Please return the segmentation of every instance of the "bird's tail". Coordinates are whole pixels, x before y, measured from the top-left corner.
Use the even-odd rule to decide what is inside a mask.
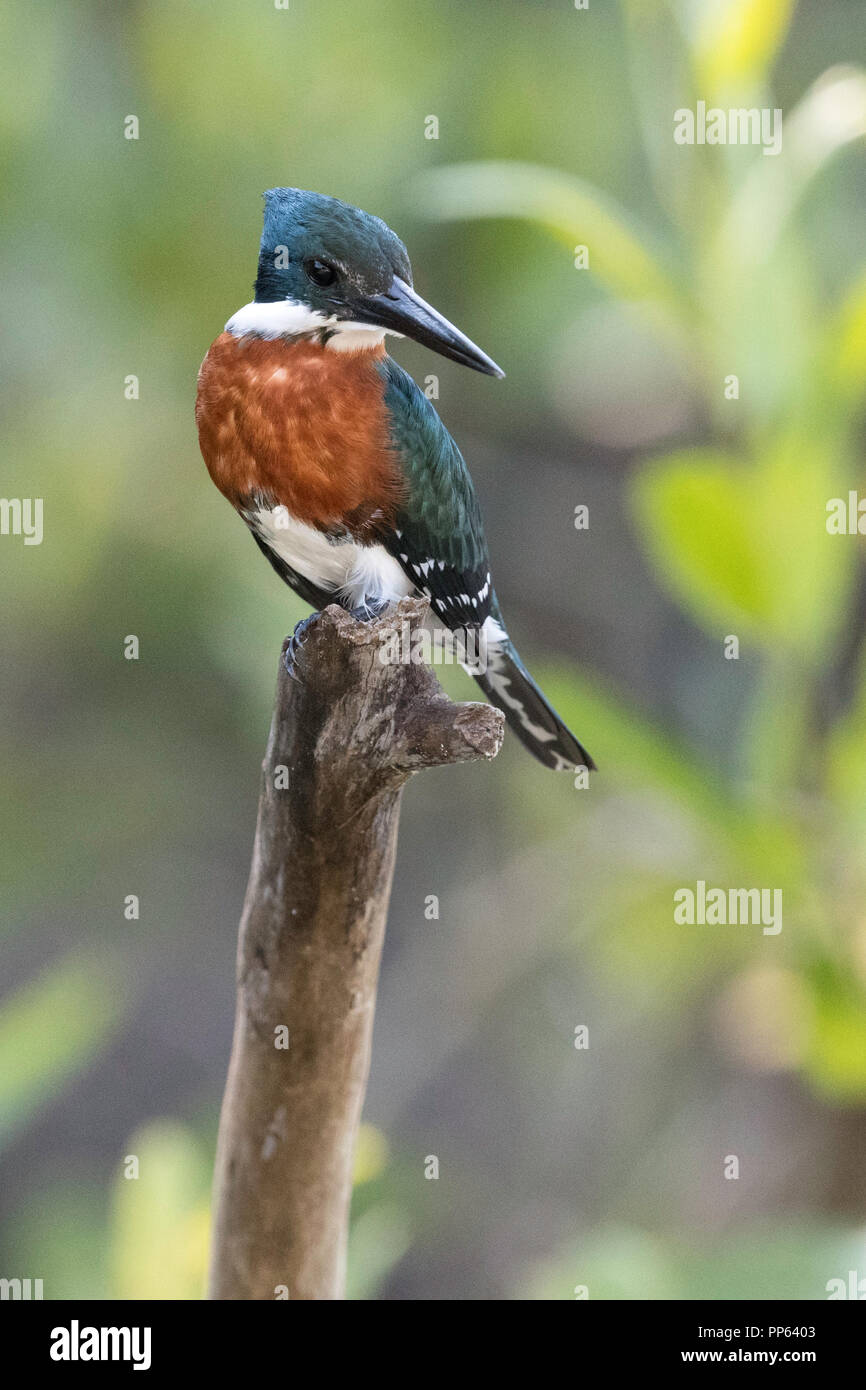
[[[468,668],[492,704],[502,710],[509,725],[528,750],[545,766],[558,770],[571,770],[582,765],[591,770],[596,767],[591,757],[561,719],[527,671],[510,639],[505,637],[503,641],[489,644],[485,653],[484,669]]]

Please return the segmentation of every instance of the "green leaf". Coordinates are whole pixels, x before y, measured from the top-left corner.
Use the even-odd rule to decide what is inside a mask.
[[[788,31],[794,8],[794,0],[724,0],[722,4],[704,5],[694,11],[698,21],[693,40],[697,86],[711,101],[715,94],[763,83]]]
[[[644,543],[660,574],[686,609],[713,635],[732,633],[779,646],[812,661],[819,659],[834,635],[834,620],[850,579],[852,550],[826,531],[827,499],[838,482],[838,466],[828,442],[822,453],[814,442],[798,435],[775,435],[749,464],[712,450],[686,450],[651,462],[636,476],[632,492],[633,511]]]
[[[858,988],[855,980],[834,961],[825,961],[813,972],[815,985],[813,1027],[805,1061],[805,1073],[819,1092],[837,1104],[862,1104],[866,1094],[866,1012],[862,990]]]
[[[754,501],[747,472],[732,459],[709,451],[694,450],[671,455],[648,465],[637,475],[632,494],[635,516],[644,543],[661,574],[686,607],[711,630],[723,634],[731,630],[732,621],[758,631],[769,619],[767,577],[760,537],[754,524]]]
[[[841,305],[830,326],[827,348],[828,364],[834,380],[843,394],[847,405],[855,404],[866,387],[866,270],[860,272],[852,286],[848,290]]]
[[[772,260],[789,219],[820,172],[843,148],[866,137],[866,73],[853,66],[837,66],[822,74],[791,113],[785,117],[782,153],[777,157],[756,156],[716,236],[705,250],[706,265],[711,265],[721,256],[731,276],[734,257],[738,264],[760,266]]]
[[[576,177],[538,165],[504,160],[441,166],[419,177],[414,184],[416,199],[427,216],[441,220],[505,217],[521,218],[543,225],[573,254],[576,245],[587,244],[590,254],[589,268],[615,292],[629,299],[655,299],[682,311],[681,290],[651,245],[651,236],[598,188]]]

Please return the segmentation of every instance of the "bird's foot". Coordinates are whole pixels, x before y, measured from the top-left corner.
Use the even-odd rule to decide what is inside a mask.
[[[291,636],[286,643],[283,658],[286,671],[290,678],[297,679],[298,675],[296,663],[302,649],[304,634],[310,625],[319,614],[313,614],[298,622]]]
[[[357,607],[348,610],[351,616],[357,621],[368,622],[377,620],[389,608],[388,600],[371,600]]]

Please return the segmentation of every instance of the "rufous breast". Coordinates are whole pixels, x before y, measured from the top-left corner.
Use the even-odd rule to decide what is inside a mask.
[[[214,483],[235,506],[243,507],[253,498],[284,506],[295,519],[323,529],[342,526],[349,520],[363,526],[365,518],[390,519],[400,498],[403,483],[399,460],[391,444],[383,378],[376,366],[384,357],[384,348],[355,352],[336,351],[313,341],[238,337],[224,331],[211,346],[199,373],[196,413],[201,451]]]

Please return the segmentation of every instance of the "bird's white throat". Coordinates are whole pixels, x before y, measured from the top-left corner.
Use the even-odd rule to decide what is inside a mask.
[[[287,299],[273,302],[250,302],[237,311],[225,325],[226,331],[237,337],[251,336],[268,339],[297,337],[325,330],[329,333],[327,347],[339,351],[362,351],[378,347],[383,341],[387,330],[376,326],[340,319],[335,315],[328,316],[300,302]]]

